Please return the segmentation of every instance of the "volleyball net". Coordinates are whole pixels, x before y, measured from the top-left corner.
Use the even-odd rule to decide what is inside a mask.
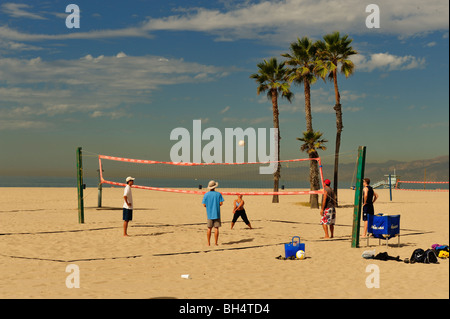
[[[100,182],[107,185],[125,187],[125,179],[128,175],[136,178],[133,188],[148,190],[189,194],[203,194],[208,191],[207,186],[210,180],[218,181],[222,195],[300,195],[323,194],[323,176],[321,158],[311,158],[295,159],[266,162],[220,163],[214,163],[168,162],[125,158],[105,155],[98,155]],[[274,165],[280,169],[279,190],[274,190],[274,174],[260,174],[260,168]],[[311,163],[317,165],[318,171],[319,189],[310,189],[310,175]]]
[[[441,192],[448,192],[449,190],[449,181],[409,181],[397,180],[395,187],[395,188],[399,190],[414,191],[420,191]]]

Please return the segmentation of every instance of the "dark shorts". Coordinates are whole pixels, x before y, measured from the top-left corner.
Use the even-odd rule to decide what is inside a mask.
[[[133,214],[133,210],[131,209],[123,208],[123,220],[126,221],[131,221],[132,219]]]
[[[374,206],[372,205],[364,205],[363,208],[363,221],[367,221],[368,215],[371,214],[369,215],[374,215]]]
[[[207,227],[210,228],[214,227],[215,228],[221,227],[221,220],[220,218],[218,219],[207,219]]]
[[[235,223],[239,217],[241,217],[245,224],[248,225],[249,225],[250,222],[249,221],[246,214],[245,209],[237,211],[233,214],[232,224],[233,223]]]

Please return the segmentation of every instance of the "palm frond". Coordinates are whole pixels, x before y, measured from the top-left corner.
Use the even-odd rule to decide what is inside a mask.
[[[323,134],[322,132],[318,131],[304,131],[302,137],[298,137],[297,140],[301,141],[304,143],[300,146],[300,150],[304,152],[310,153],[317,152],[317,150],[325,150],[327,149],[325,145],[328,141],[322,138]]]
[[[250,78],[254,79],[257,84],[257,94],[267,92],[267,96],[270,100],[272,97],[272,90],[276,91],[278,96],[280,93],[282,97],[287,99],[290,101],[292,100],[293,94],[290,90],[290,83],[288,82],[289,74],[289,70],[285,68],[285,62],[279,62],[274,56],[268,60],[265,59],[261,62],[257,64],[258,72],[250,75]]]

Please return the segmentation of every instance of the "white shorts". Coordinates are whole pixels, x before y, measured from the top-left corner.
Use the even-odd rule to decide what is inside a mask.
[[[321,220],[320,224],[329,225],[335,225],[336,213],[334,208],[327,208],[329,209],[325,209],[322,218],[321,216]]]

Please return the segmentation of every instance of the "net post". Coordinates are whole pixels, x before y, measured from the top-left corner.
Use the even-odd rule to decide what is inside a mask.
[[[390,197],[390,201],[392,201],[392,191],[391,178],[391,174],[389,174],[389,185]]]
[[[99,208],[102,207],[102,185],[104,181],[103,177],[103,173],[104,171],[102,168],[102,163],[100,155],[99,158],[99,169],[97,170],[98,172],[98,206]]]
[[[352,238],[352,242],[351,247],[355,248],[359,247],[360,223],[361,215],[361,211],[363,183],[364,173],[365,167],[366,147],[361,145],[358,149],[358,157],[357,162],[358,164],[356,185],[355,193],[354,210],[353,217]]]
[[[101,174],[100,172],[101,168],[100,168],[96,171],[98,171],[98,208],[101,208],[102,206],[102,187]]]
[[[82,148],[78,147],[76,151],[77,171],[77,182],[78,204],[78,221],[80,224],[84,223],[84,209],[83,190],[84,186],[83,184],[82,153]]]
[[[322,190],[324,187],[324,183],[323,172],[323,168],[320,156],[319,158],[316,159],[318,163],[319,169],[320,179],[322,186]]]
[[[424,170],[424,191],[426,188],[426,167]]]

